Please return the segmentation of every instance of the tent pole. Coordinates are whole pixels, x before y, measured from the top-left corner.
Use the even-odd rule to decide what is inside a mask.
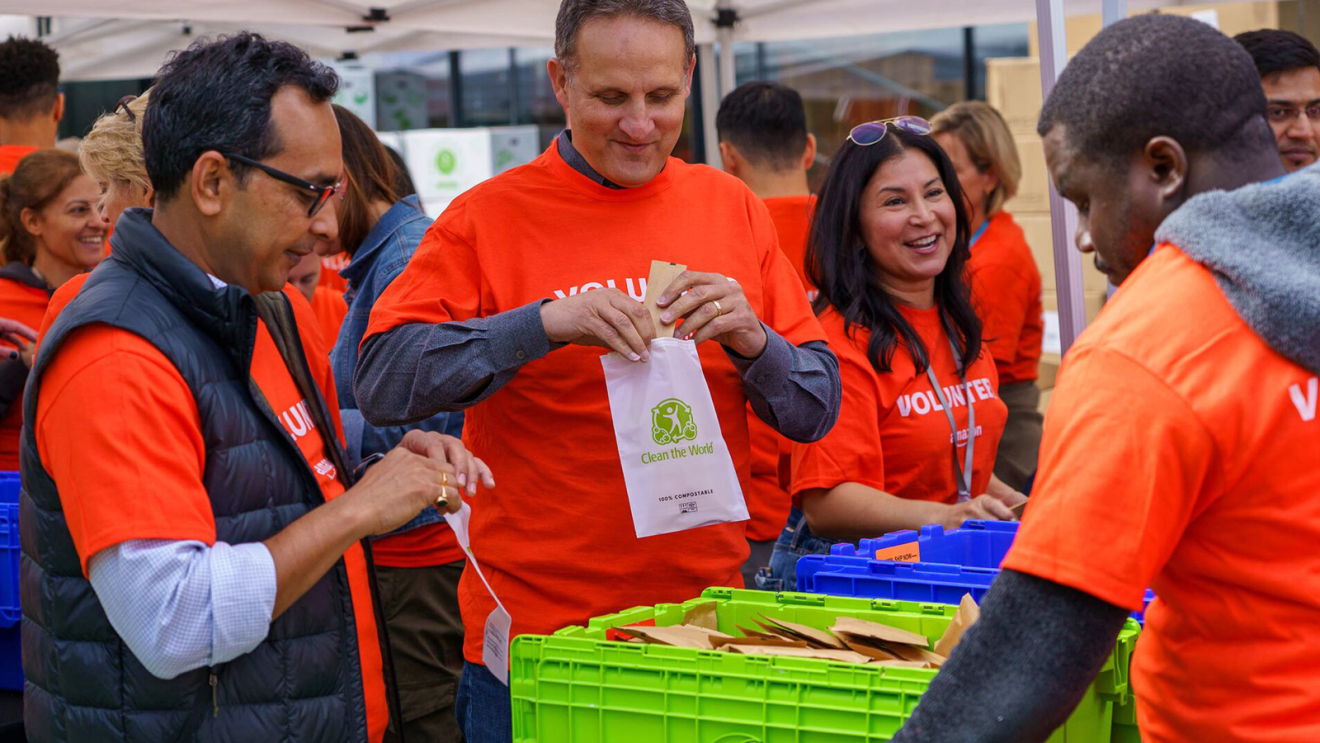
[[[716,9],[717,13],[715,20],[717,41],[719,45],[719,99],[721,100],[736,87],[736,60],[734,50],[734,27],[739,19],[738,12],[732,8],[732,0],[718,0]]]
[[[719,150],[715,121],[720,101],[716,67],[716,55],[712,44],[698,45],[696,74],[700,76],[700,84],[702,120],[701,124],[705,146],[705,163],[716,168],[722,168],[722,161]]]
[[[1127,0],[1102,0],[1102,26],[1107,27],[1127,17]]]
[[[1049,194],[1061,345],[1061,353],[1065,353],[1086,325],[1086,316],[1080,254],[1073,245],[1077,222],[1076,209],[1061,197],[1051,179]],[[1063,0],[1036,0],[1043,100],[1047,99],[1067,60],[1066,40],[1063,9]]]

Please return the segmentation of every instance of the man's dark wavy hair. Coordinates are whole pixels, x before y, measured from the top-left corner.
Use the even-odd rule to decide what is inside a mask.
[[[312,59],[301,49],[286,42],[268,40],[257,34],[245,32],[211,41],[200,41],[173,56],[160,70],[144,118],[142,133],[145,166],[158,200],[167,201],[175,195],[201,154],[213,150],[263,160],[279,153],[282,149],[271,120],[271,100],[280,88],[291,85],[303,89],[317,104],[330,100],[340,84],[335,71]],[[230,166],[241,183],[249,168],[231,160]]]

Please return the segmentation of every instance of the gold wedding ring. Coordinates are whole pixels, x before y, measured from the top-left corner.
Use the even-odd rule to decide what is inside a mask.
[[[717,316],[721,316],[724,314],[721,305],[718,300],[712,300],[712,304],[713,303],[717,311]]]
[[[441,473],[441,488],[442,492],[436,501],[436,507],[443,509],[447,508],[448,503],[445,491],[447,487],[447,473]]]

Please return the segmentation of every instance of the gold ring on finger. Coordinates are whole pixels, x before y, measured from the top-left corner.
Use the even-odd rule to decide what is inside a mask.
[[[715,307],[717,311],[717,316],[722,316],[724,313],[721,305],[718,300],[712,300],[712,303]]]

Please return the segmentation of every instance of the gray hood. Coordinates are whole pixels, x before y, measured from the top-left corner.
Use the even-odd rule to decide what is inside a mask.
[[[1320,373],[1320,163],[1297,172],[1280,181],[1250,185],[1230,192],[1216,191],[1197,195],[1167,218],[1156,233],[1157,243],[1172,243],[1214,274],[1219,286],[1238,315],[1275,351],[1313,373]]]

